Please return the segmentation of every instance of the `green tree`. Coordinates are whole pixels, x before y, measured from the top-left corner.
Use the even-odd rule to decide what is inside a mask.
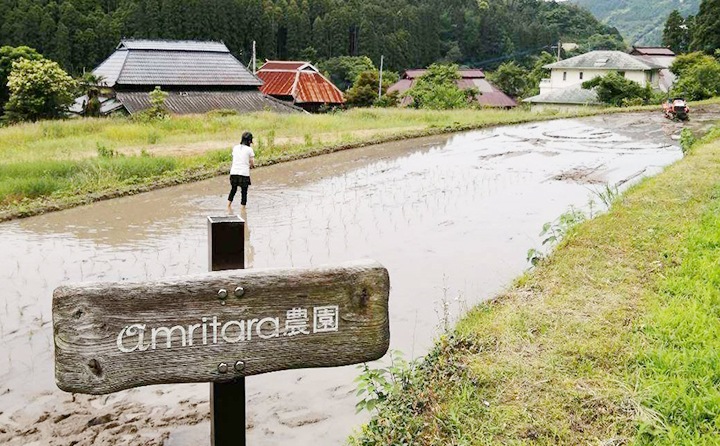
[[[608,75],[597,77],[583,83],[582,87],[586,89],[595,89],[599,100],[604,103],[612,106],[619,107],[631,102],[638,100],[642,102],[648,102],[653,96],[653,91],[649,84],[645,87],[640,86],[637,82],[626,79],[625,77],[616,72],[610,72]]]
[[[671,49],[677,54],[685,53],[687,51],[689,42],[689,30],[684,19],[678,10],[672,11],[667,20],[664,27],[662,44]]]
[[[21,59],[13,62],[11,73],[8,78],[8,87],[10,91],[10,97],[5,106],[5,119],[11,122],[56,118],[62,116],[69,105],[73,102],[76,83],[56,62],[44,59],[36,60]]]
[[[83,107],[83,116],[100,116],[101,107],[100,98],[103,92],[103,88],[102,86],[105,82],[104,77],[95,75],[91,72],[87,72],[78,80],[78,92],[88,97]]]
[[[57,26],[55,37],[55,43],[54,50],[50,56],[64,67],[69,67],[71,62],[71,46],[69,30],[62,21]]]
[[[591,51],[602,50],[627,51],[627,45],[620,36],[609,34],[602,34],[598,33],[591,36],[581,45],[580,50],[582,54]]]
[[[692,37],[691,49],[702,51],[708,54],[713,54],[716,48],[720,48],[720,0],[702,0],[698,13],[695,17],[695,20],[692,32]]]
[[[707,55],[701,52],[694,52],[677,56],[670,67],[670,71],[678,77],[682,78],[688,70],[694,66],[699,64],[713,61],[713,57]]]
[[[681,71],[681,75],[673,88],[673,94],[691,100],[700,100],[720,96],[720,62],[709,56],[705,56],[696,63],[689,66]]]
[[[35,50],[26,46],[16,47],[4,46],[0,48],[0,108],[2,108],[9,98],[10,95],[9,90],[7,85],[9,76],[12,70],[14,62],[21,59],[36,60],[42,59],[42,56]]]
[[[400,99],[399,92],[396,90],[389,93],[386,93],[376,100],[373,105],[376,107],[381,107],[386,108],[397,107],[400,103]]]
[[[551,70],[544,67],[555,62],[555,57],[547,52],[543,51],[540,55],[533,58],[532,61],[532,68],[528,75],[528,86],[526,96],[533,96],[539,94],[539,87],[541,80],[550,77]]]
[[[428,69],[426,73],[418,78],[415,85],[411,89],[406,92],[406,96],[412,98],[412,105],[417,108],[434,109],[445,109],[466,108],[470,106],[471,100],[478,92],[476,91],[464,91],[457,86],[456,81],[461,78],[457,65],[433,64]]]
[[[346,91],[346,102],[348,106],[355,107],[368,107],[372,105],[379,99],[378,94],[380,92],[379,77],[379,70],[368,70],[359,74],[351,88]],[[387,89],[397,81],[399,77],[397,73],[391,72],[384,72],[383,77],[382,94],[386,93]]]
[[[223,40],[239,60],[248,61],[253,40],[257,41],[258,53],[269,59],[281,57],[298,58],[312,48],[317,49],[317,58],[322,60],[353,56],[367,57],[376,65],[384,55],[386,68],[393,70],[423,67],[444,59],[467,65],[497,66],[498,59],[511,53],[527,53],[559,41],[616,43],[621,41],[618,31],[600,23],[587,11],[569,2],[555,2],[539,0],[450,0],[440,3],[435,0],[194,0],[0,0],[0,46],[29,45],[56,61],[66,70],[76,75],[107,57],[117,44],[120,37],[214,40]],[[344,91],[351,86],[357,74],[372,67],[364,66],[342,80],[334,79]]]
[[[366,56],[353,57],[349,56],[342,56],[329,59],[320,63],[318,67],[322,72],[326,73],[331,81],[342,90],[346,90],[355,83],[355,81],[361,72],[376,70],[375,66],[370,58]]]
[[[498,67],[498,69],[490,76],[490,80],[501,90],[511,97],[516,98],[523,96],[527,92],[528,88],[529,72],[514,62],[506,62]]]

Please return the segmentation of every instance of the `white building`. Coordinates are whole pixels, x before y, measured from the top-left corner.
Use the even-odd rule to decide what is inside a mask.
[[[619,51],[594,51],[548,65],[544,67],[551,70],[551,78],[543,79],[540,84],[540,94],[524,100],[532,104],[533,109],[553,108],[558,109],[573,108],[579,106],[596,106],[600,104],[594,91],[582,89],[582,84],[596,77],[605,75],[612,71],[616,71],[628,79],[636,82],[644,87],[649,84],[656,89],[660,89],[660,71],[663,67],[653,62]]]

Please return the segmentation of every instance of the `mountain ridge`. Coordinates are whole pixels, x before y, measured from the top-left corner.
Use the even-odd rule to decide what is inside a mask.
[[[698,12],[701,0],[571,0],[575,3],[588,9],[603,23],[617,28],[630,45],[661,45],[664,26],[666,19],[673,10],[677,9],[684,17]]]

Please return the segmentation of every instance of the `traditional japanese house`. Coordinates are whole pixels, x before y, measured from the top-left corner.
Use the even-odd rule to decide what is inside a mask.
[[[456,82],[457,86],[462,89],[476,88],[481,93],[475,97],[475,101],[481,105],[488,107],[511,108],[517,106],[517,102],[501,91],[487,80],[482,69],[462,69],[458,71],[461,76]],[[390,87],[387,91],[389,93],[396,91],[402,96],[407,91],[414,86],[418,78],[424,74],[428,70],[422,69],[412,69],[404,72],[399,81]],[[412,102],[412,98],[406,97],[402,99],[401,105],[408,105]]]
[[[676,54],[669,48],[665,47],[633,47],[629,54],[662,67],[659,73],[659,88],[664,92],[668,92],[672,87],[676,80],[676,76],[669,69],[676,58]]]
[[[321,74],[318,69],[308,62],[296,61],[268,61],[258,69],[257,76],[265,83],[261,86],[261,91],[278,99],[290,102],[308,111],[318,111],[324,108],[329,108],[343,105],[345,101],[343,93],[330,81]]]
[[[662,90],[660,71],[662,67],[651,60],[619,51],[593,51],[543,66],[550,71],[550,78],[542,79],[539,88],[539,94],[523,101],[530,103],[533,110],[541,110],[549,108],[560,110],[572,109],[583,106],[597,106],[601,105],[595,90],[587,90],[582,87],[583,83],[597,77],[606,75],[611,72],[616,72],[627,79],[636,82],[642,87],[648,85],[655,89]]]
[[[268,110],[281,113],[298,112],[303,110],[264,94],[260,89],[263,82],[234,57],[222,42],[203,41],[140,40],[127,39],[120,42],[115,52],[93,71],[94,75],[101,77],[101,85],[108,88],[112,93],[101,98],[101,111],[106,114],[121,108],[132,114],[151,107],[149,93],[158,86],[170,94],[165,101],[165,108],[172,113],[179,114],[204,113],[213,110],[226,109],[248,112]],[[82,107],[83,98],[78,98],[74,111]]]

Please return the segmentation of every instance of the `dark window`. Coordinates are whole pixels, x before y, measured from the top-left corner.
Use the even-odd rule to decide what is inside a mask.
[[[625,71],[619,71],[618,74],[623,77],[625,77],[625,73],[626,75]]]
[[[579,75],[579,79],[582,80],[583,78],[583,72],[580,72]]]
[[[563,81],[566,81],[567,79],[567,72],[563,72]]]

